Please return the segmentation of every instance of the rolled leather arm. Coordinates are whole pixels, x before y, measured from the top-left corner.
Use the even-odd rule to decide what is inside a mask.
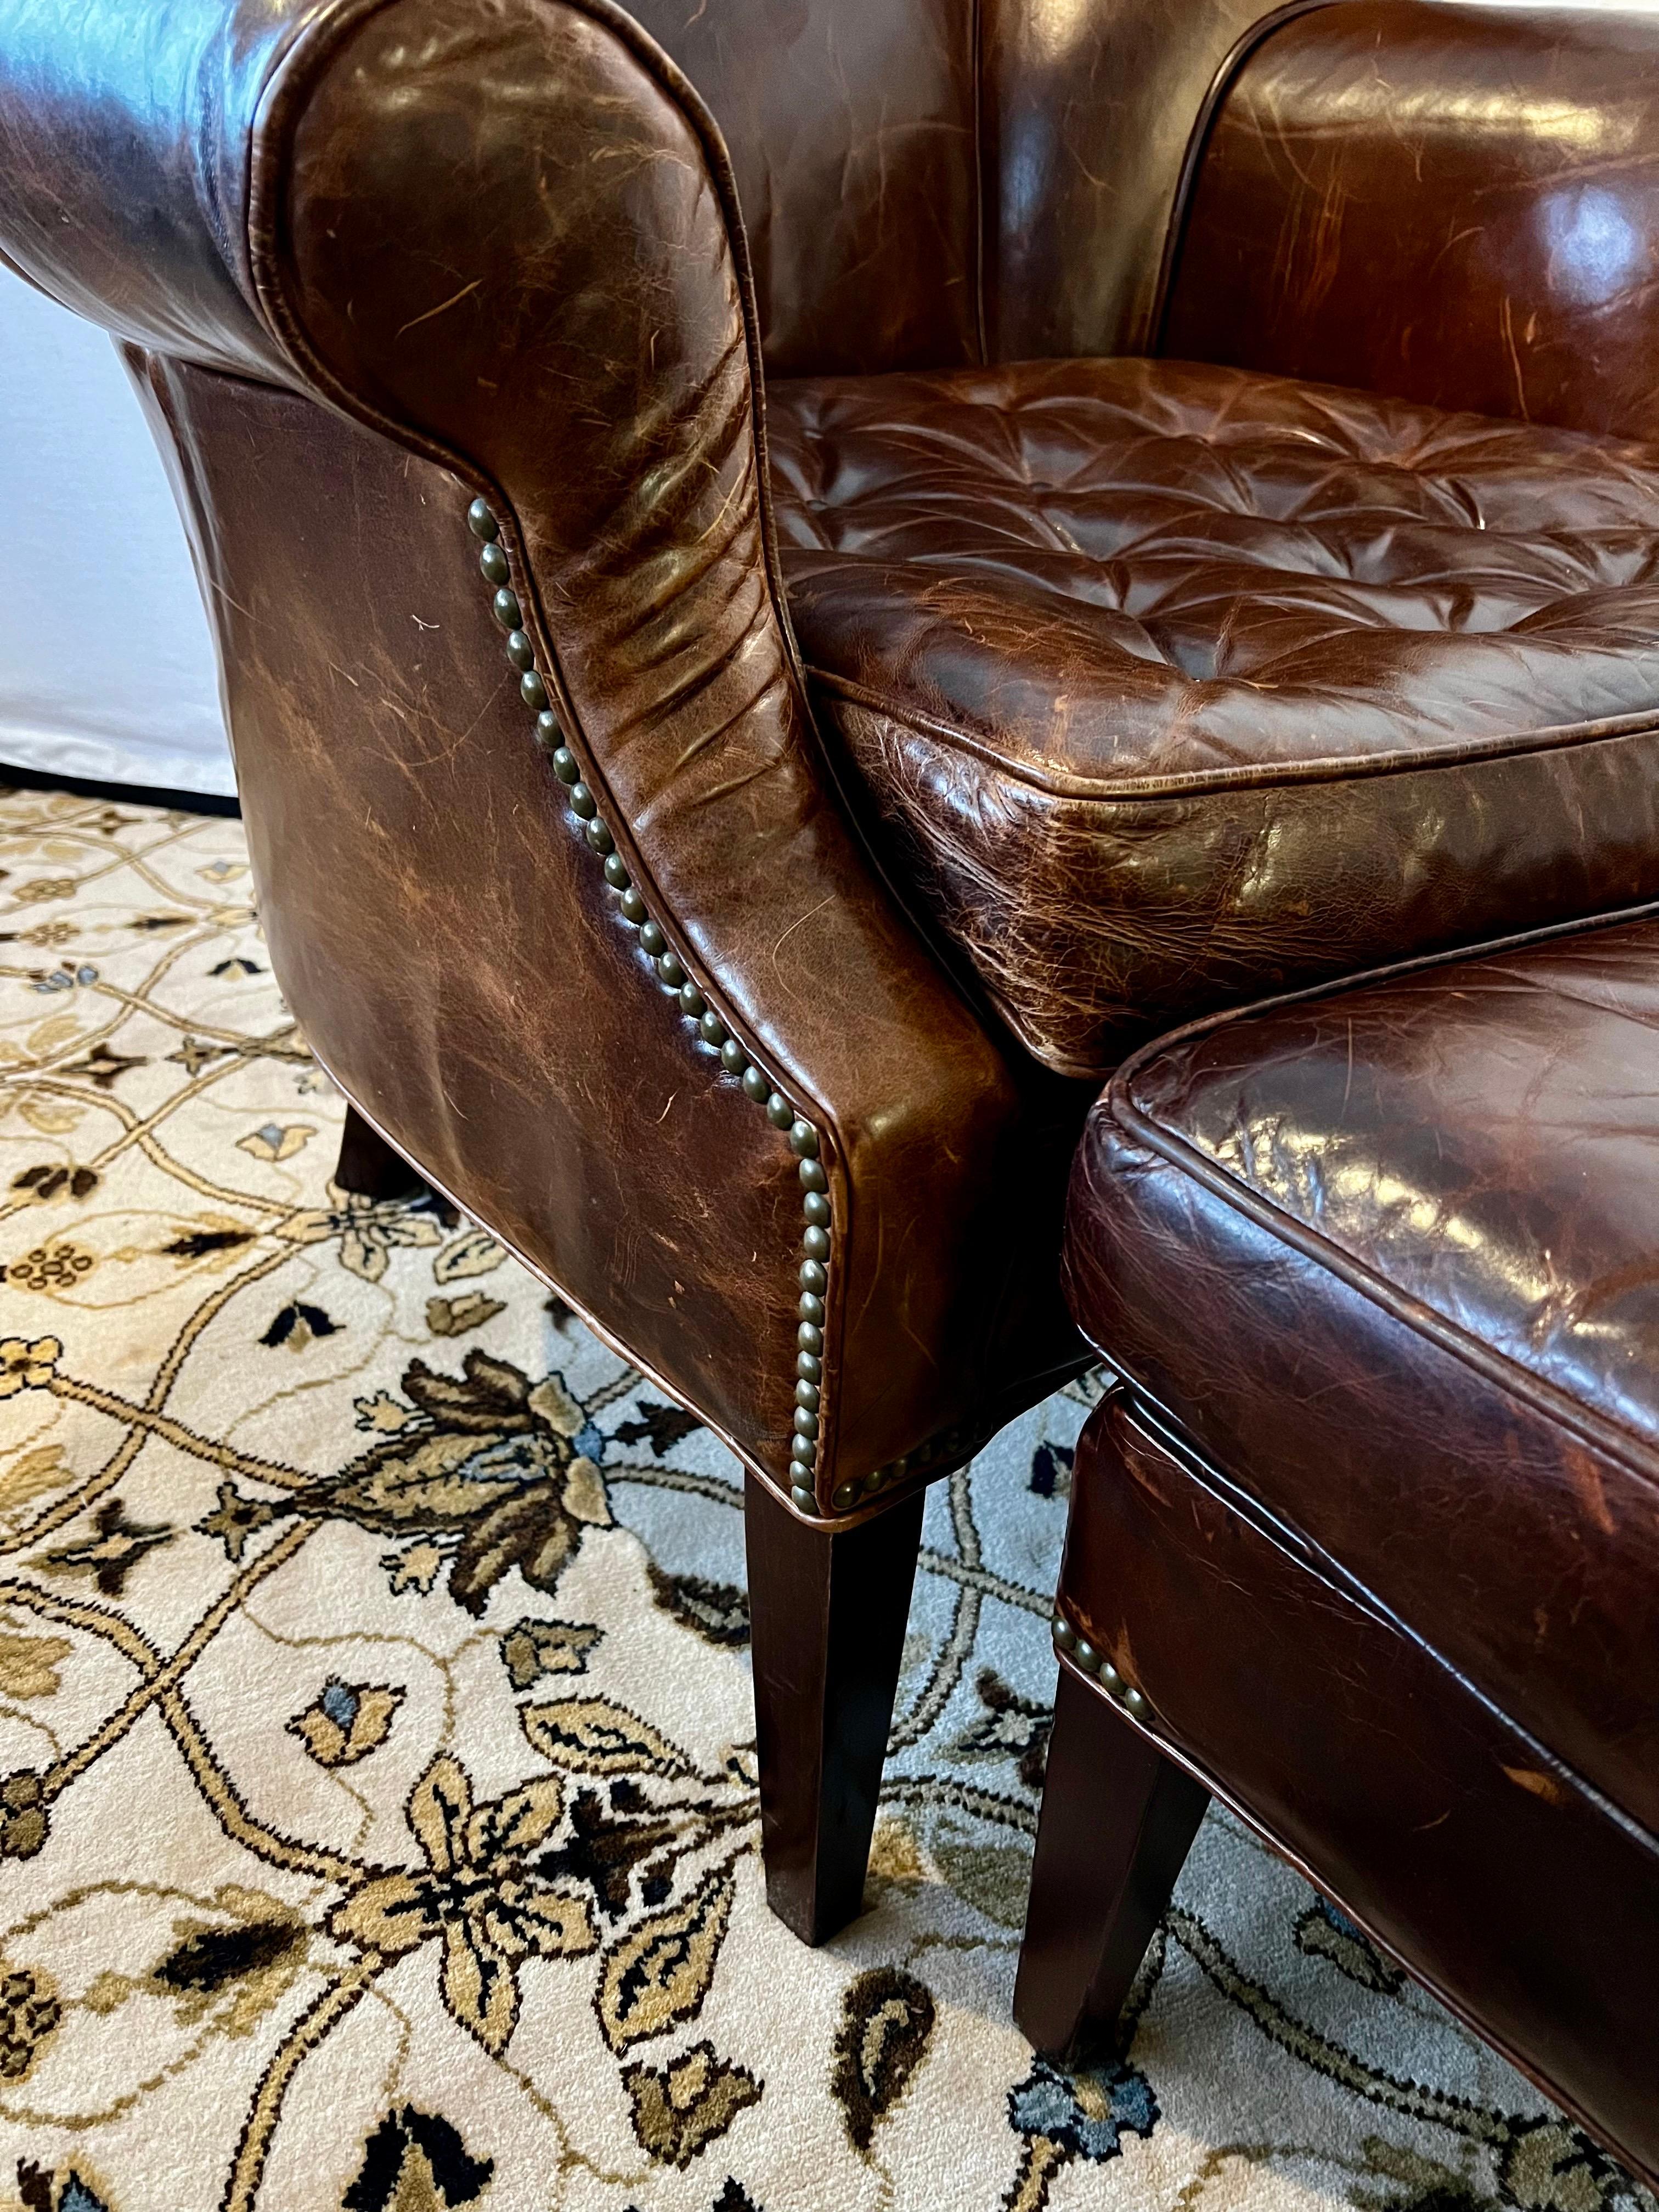
[[[1079,1359],[1055,1283],[1062,1145],[1033,1127],[1080,1117],[1080,1104],[1010,1062],[933,963],[853,835],[811,724],[769,538],[757,338],[734,194],[714,124],[665,57],[608,0],[173,1],[153,15],[173,44],[164,80],[207,89],[177,118],[149,116],[139,180],[185,241],[173,275],[70,267],[39,193],[0,185],[0,240],[32,274],[141,344],[132,361],[171,447],[225,661],[232,730],[275,969],[315,1049],[370,1118],[781,1487],[838,1513],[959,1457],[968,1437]],[[52,112],[0,85],[0,131],[27,141],[33,177],[59,160],[88,215],[75,126],[43,147]],[[217,266],[190,226],[192,204],[224,246]]]
[[[1400,395],[1420,402],[1651,441],[1659,432],[1659,16],[1605,10],[1427,4],[1425,0],[1332,0],[1269,28],[1235,67],[1196,151],[1158,351]]]

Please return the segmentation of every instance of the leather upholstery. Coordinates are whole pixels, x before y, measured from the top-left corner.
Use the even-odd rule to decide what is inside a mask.
[[[61,0],[5,0],[0,13],[0,257],[61,302],[125,338],[242,374],[287,381],[290,371],[256,307],[246,219],[254,117],[265,87],[315,8],[305,0],[162,0],[152,6],[63,5]]]
[[[237,103],[146,114],[141,131],[182,259],[128,290],[86,291],[76,224],[94,194],[77,168],[51,230],[54,175],[43,161],[0,178],[0,237],[30,241],[31,272],[159,343],[138,366],[168,432],[227,666],[232,726],[275,966],[308,1035],[369,1117],[684,1397],[776,1485],[790,1486],[804,1200],[791,1148],[660,988],[517,701],[464,514],[477,492],[496,511],[536,665],[631,881],[734,1044],[813,1126],[831,1214],[812,1481],[825,1510],[876,1468],[927,1446],[936,1467],[1077,1362],[1052,1266],[1065,1162],[1081,1108],[1003,1056],[925,951],[852,836],[811,735],[769,544],[755,384],[758,348],[728,168],[708,113],[665,58],[607,0],[428,0],[221,12],[183,0],[160,21],[194,58],[172,79],[234,89]],[[8,83],[14,135],[91,131],[94,112],[55,124]],[[209,185],[248,178],[240,232]],[[185,252],[185,208],[204,228]]]
[[[1146,345],[1188,134],[1212,76],[1240,32],[1274,11],[1261,0],[1093,0],[1061,10],[1038,0],[637,0],[630,13],[699,88],[728,144],[753,264],[758,325],[769,373],[859,373]],[[0,73],[0,248],[24,273],[125,337],[210,364],[282,380],[285,367],[246,308],[252,289],[245,232],[252,127],[261,94],[298,37],[361,9],[367,0],[4,0]]]
[[[684,70],[717,118],[729,149],[754,271],[757,311],[768,373],[848,372],[967,363],[980,360],[981,260],[975,8],[964,0],[880,0],[874,6],[822,0],[636,0],[630,11]]]
[[[1626,1818],[1435,1648],[1436,1634],[1474,1587],[1435,1512],[1438,1491],[1403,1390],[1387,1407],[1397,1439],[1406,1431],[1395,1492],[1396,1540],[1432,1551],[1443,1565],[1442,1602],[1431,1622],[1393,1619],[1342,1566],[1254,1505],[1236,1486],[1111,1401],[1091,1418],[1078,1449],[1060,1601],[1090,1640],[1152,1698],[1151,1732],[1300,1865],[1313,1882],[1652,2184],[1659,2181],[1659,2033],[1652,1994],[1659,1976],[1659,1851],[1653,1835]],[[1516,2116],[1511,2134],[1494,2145],[1500,2202],[1538,2203],[1578,2187],[1590,2201],[1629,2198],[1626,2179],[1551,2114]],[[1534,1595],[1554,1595],[1540,1563]]]
[[[1211,135],[1190,209],[1161,350],[1620,436],[1659,436],[1659,17],[1632,9],[1421,5],[1413,0],[1344,0],[1299,15],[1261,41],[1238,73]]]
[[[1053,0],[982,0],[981,122],[985,223],[985,359],[995,362],[1154,351],[1163,263],[1194,125],[1212,92],[1222,89],[1256,37],[1313,0],[1093,0],[1055,5]]]
[[[1115,343],[1147,314],[1185,134],[1230,40],[1266,22],[1249,5],[896,0],[848,25],[847,0],[641,0],[652,23],[708,82],[738,155],[671,58],[609,0],[0,1],[0,248],[27,276],[125,338],[173,451],[220,638],[273,944],[297,1012],[361,1106],[781,1484],[791,1463],[774,1357],[786,1358],[799,1230],[793,1159],[768,1126],[677,1105],[684,1084],[730,1082],[683,1020],[624,1024],[630,1089],[569,1060],[532,1003],[630,1007],[647,969],[609,896],[538,852],[581,831],[512,715],[460,514],[472,494],[492,504],[535,669],[629,880],[737,1053],[809,1116],[821,1149],[834,1244],[814,1484],[841,1510],[872,1468],[923,1448],[933,1468],[1078,1356],[1052,1280],[1060,1179],[1081,1106],[977,1012],[985,988],[1054,1070],[1096,1071],[1139,1024],[1331,966],[1643,895],[1654,850],[1644,603],[1646,461],[1437,422],[1165,366],[975,369],[988,348]],[[778,387],[781,483],[846,459],[793,501],[789,590],[821,669],[832,744],[813,726],[772,529],[760,373],[763,342],[775,368],[872,368],[922,360],[1022,399],[1052,377],[1054,459],[1073,472],[1080,553],[1052,541],[1066,508],[995,449],[995,500],[953,445],[937,386]],[[402,965],[412,915],[459,916],[490,868],[494,944]],[[895,543],[925,526],[932,568],[849,559],[861,504]],[[545,1182],[515,1196],[479,1136],[501,1115]],[[1066,75],[1117,88],[1138,129],[1053,90]],[[873,858],[841,787],[862,777],[889,822]],[[1542,550],[1498,535],[1523,496],[1557,526]],[[411,787],[468,764],[449,830]],[[763,252],[763,328],[737,208],[740,177]],[[939,600],[1002,640],[996,669]],[[860,699],[876,646],[894,694]],[[1064,284],[1046,241],[1075,224]],[[963,506],[996,507],[988,546]],[[922,412],[889,436],[896,393]],[[1008,907],[1016,853],[1030,896]]]
[[[1073,1310],[1110,1359],[1268,1512],[1326,1553],[1559,1764],[1651,1838],[1659,1832],[1659,1109],[1653,1042],[1659,1022],[1659,919],[1651,915],[1441,964],[1199,1025],[1127,1063],[1091,1116],[1075,1170],[1066,1264]]]
[[[791,608],[822,706],[866,786],[900,883],[913,884],[942,942],[966,949],[995,1006],[1033,1054],[1065,1073],[1104,1072],[1139,1032],[1212,1006],[1407,954],[1659,895],[1659,451],[1189,364],[1122,359],[1036,364],[926,376],[775,382],[769,392],[774,473]]]

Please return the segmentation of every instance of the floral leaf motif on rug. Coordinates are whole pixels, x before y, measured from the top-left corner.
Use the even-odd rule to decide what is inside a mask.
[[[738,1471],[726,1452],[445,1200],[367,1200],[330,1187],[342,1105],[281,1001],[252,910],[240,825],[144,807],[21,792],[0,805],[0,2212],[876,2212],[1352,2203],[1368,2212],[1654,2212],[1607,2160],[1224,1815],[1212,1814],[1132,1997],[1116,2057],[1071,2075],[1031,2057],[1008,2014],[1054,1675],[1046,1625],[1077,1431],[1100,1386],[1088,1380],[1034,1411],[931,1496],[864,1917],[824,1950],[807,1953],[767,1913],[760,1863]]]

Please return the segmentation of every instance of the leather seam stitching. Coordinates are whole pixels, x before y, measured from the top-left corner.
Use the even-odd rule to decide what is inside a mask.
[[[1659,1450],[1646,1447],[1634,1431],[1614,1425],[1569,1396],[1559,1386],[1528,1370],[1453,1324],[1418,1297],[1390,1284],[1376,1270],[1220,1169],[1183,1137],[1154,1121],[1142,1108],[1120,1096],[1115,1078],[1106,1093],[1105,1113],[1126,1135],[1136,1136],[1146,1149],[1336,1279],[1401,1325],[1475,1372],[1496,1389],[1551,1419],[1608,1457],[1650,1488],[1659,1489]]]
[[[1333,3],[1333,0],[1291,0],[1256,21],[1237,40],[1213,75],[1189,134],[1166,223],[1156,285],[1147,325],[1147,349],[1152,356],[1161,356],[1191,202],[1216,125],[1241,75],[1275,33],[1295,21]]]
[[[1016,782],[1047,797],[1086,803],[1139,803],[1244,789],[1340,783],[1465,767],[1484,761],[1509,759],[1659,734],[1659,719],[1651,708],[1598,722],[1559,725],[1534,733],[1460,743],[1455,747],[1343,761],[1334,758],[1151,776],[1133,783],[1115,783],[1054,773],[1011,762],[985,740],[906,702],[902,705],[852,678],[807,664],[811,683],[849,703],[885,716],[919,736],[958,747]]]
[[[1206,1492],[1227,1516],[1278,1551],[1296,1571],[1308,1575],[1373,1623],[1419,1651],[1545,1765],[1555,1771],[1647,1851],[1659,1857],[1659,1834],[1499,1702],[1424,1633],[1321,1543],[1284,1519],[1249,1486],[1228,1474],[1188,1436],[1181,1423],[1139,1385],[1127,1381],[1114,1396],[1121,1419],[1176,1462],[1187,1479]]]

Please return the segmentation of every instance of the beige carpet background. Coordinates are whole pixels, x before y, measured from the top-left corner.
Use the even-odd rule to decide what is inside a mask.
[[[257,926],[239,824],[25,792],[0,798],[0,2207],[36,2212],[862,2212],[1159,2205],[1653,2212],[1599,2154],[1226,1818],[1212,1815],[1139,1987],[1123,2063],[1073,2081],[1032,2060],[1008,2005],[1054,1674],[1045,1625],[1085,1389],[1040,1407],[931,1498],[867,1916],[830,1948],[809,1954],[766,1914],[760,1884],[737,1468],[471,1225],[432,1204],[368,1206],[328,1188],[342,1107],[278,1000]]]

